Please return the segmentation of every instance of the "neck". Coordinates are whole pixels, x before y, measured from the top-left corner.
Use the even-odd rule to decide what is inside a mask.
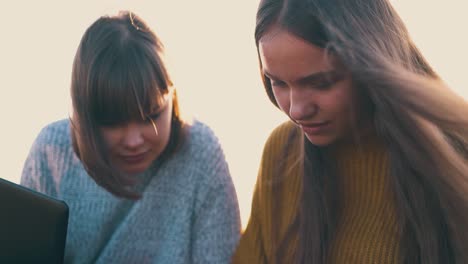
[[[323,147],[324,154],[334,154],[343,152],[354,151],[359,151],[360,149],[364,149],[370,144],[374,144],[379,141],[374,127],[372,123],[368,122],[367,124],[360,124],[361,129],[352,129],[354,133],[350,133],[348,136],[336,141],[329,145]]]

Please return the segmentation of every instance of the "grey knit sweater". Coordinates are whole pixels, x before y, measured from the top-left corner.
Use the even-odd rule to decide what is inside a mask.
[[[115,197],[96,184],[86,172],[72,149],[69,120],[61,120],[47,126],[42,130],[33,144],[22,173],[21,184],[38,191],[65,201],[70,209],[70,214],[65,254],[66,263],[210,263],[229,263],[231,256],[240,236],[240,220],[237,198],[224,155],[217,139],[210,128],[198,121],[194,122],[189,129],[188,138],[182,147],[168,160],[159,166],[152,166],[140,176],[148,183],[141,186],[143,193],[142,199],[135,202]]]

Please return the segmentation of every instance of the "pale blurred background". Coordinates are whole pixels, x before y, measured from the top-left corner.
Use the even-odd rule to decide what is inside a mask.
[[[241,210],[242,222],[245,228],[249,217],[251,198],[263,145],[270,131],[285,118],[268,100],[261,84],[253,35],[256,11],[258,0],[238,0],[234,1],[216,0],[186,1],[175,0],[129,1],[43,1],[18,1],[0,5],[2,12],[0,16],[0,121],[2,125],[0,136],[0,151],[1,177],[18,183],[23,165],[31,144],[42,127],[55,120],[68,117],[70,112],[69,84],[72,60],[81,37],[87,27],[101,15],[129,8],[149,22],[166,46],[173,76],[181,98],[183,111],[194,116],[210,125],[218,136],[223,145],[237,191]],[[416,43],[438,72],[455,91],[468,99],[468,79],[466,75],[468,59],[468,17],[466,13],[468,2],[464,0],[393,0],[394,4],[405,21]]]

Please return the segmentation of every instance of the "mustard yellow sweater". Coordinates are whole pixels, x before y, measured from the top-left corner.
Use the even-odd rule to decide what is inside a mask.
[[[396,222],[395,205],[390,190],[388,167],[388,159],[381,145],[374,138],[355,146],[346,146],[334,151],[332,156],[337,167],[338,175],[338,191],[341,198],[339,202],[340,206],[335,234],[329,246],[328,263],[364,264],[371,263],[398,263],[400,231]],[[273,263],[273,258],[275,251],[275,245],[271,242],[275,240],[271,231],[273,226],[279,232],[279,236],[285,236],[287,227],[291,225],[299,204],[302,183],[299,171],[298,155],[300,151],[300,143],[298,139],[288,143],[288,134],[294,133],[299,136],[301,132],[292,122],[288,122],[276,128],[269,138],[265,146],[253,199],[251,217],[233,258],[233,263]],[[287,251],[284,263],[293,263],[293,253],[298,241],[298,234],[294,234]],[[280,188],[273,189],[273,181],[277,181],[278,166],[281,162],[285,162],[286,166],[280,166]],[[290,145],[285,159],[284,150],[285,143]],[[272,210],[279,210],[274,215]]]

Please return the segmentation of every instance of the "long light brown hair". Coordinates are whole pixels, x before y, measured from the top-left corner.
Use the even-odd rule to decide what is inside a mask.
[[[272,26],[280,27],[305,40],[328,51],[339,59],[350,73],[357,87],[362,90],[372,107],[372,121],[375,132],[382,141],[389,154],[392,185],[402,235],[400,247],[402,263],[468,263],[468,104],[463,98],[455,93],[439,78],[412,41],[404,24],[388,0],[262,0],[258,9],[255,34],[257,48],[262,37]],[[323,158],[322,150],[302,138],[304,144],[302,160],[303,165],[301,206],[297,214],[297,229],[290,229],[299,234],[299,245],[295,251],[297,263],[325,263],[331,236],[333,232],[333,198],[327,197],[324,182],[334,182],[333,171]],[[277,106],[268,77],[262,74],[265,89],[272,103]],[[278,264],[287,241],[272,241],[276,246]]]
[[[103,125],[108,125],[124,123],[130,120],[144,120],[144,115],[159,107],[165,94],[169,93],[173,84],[162,58],[163,46],[160,40],[142,19],[133,13],[124,11],[114,16],[103,16],[98,19],[87,29],[82,38],[75,56],[72,72],[71,94],[73,109],[71,133],[74,150],[82,162],[89,175],[101,186],[116,196],[134,199],[138,199],[141,195],[131,188],[134,184],[128,176],[120,172],[111,164],[108,153],[99,129]],[[170,155],[174,153],[184,138],[183,129],[183,122],[180,113],[177,95],[173,89],[173,104],[171,124],[171,132],[168,145],[161,155],[157,160],[162,162]]]

